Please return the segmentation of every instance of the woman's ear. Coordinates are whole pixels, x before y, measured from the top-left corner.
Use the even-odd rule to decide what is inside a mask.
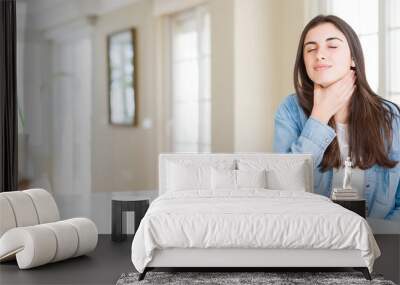
[[[351,63],[350,68],[350,69],[355,71],[356,70],[355,66],[355,62],[353,57]]]

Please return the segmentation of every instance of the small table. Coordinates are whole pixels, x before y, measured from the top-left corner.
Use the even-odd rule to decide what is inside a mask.
[[[147,196],[131,194],[132,193],[114,194],[113,192],[112,203],[112,219],[111,223],[112,227],[112,233],[111,235],[112,241],[122,241],[126,239],[127,235],[122,232],[123,224],[122,226],[123,217],[122,219],[123,212],[129,211],[133,211],[135,214],[135,233],[138,228],[140,223],[146,212],[149,206],[150,202],[153,198],[151,195],[147,195]]]
[[[366,216],[366,201],[365,199],[345,200],[336,199],[332,199],[333,202],[338,204],[345,208],[350,210],[360,215],[361,217],[365,218]]]

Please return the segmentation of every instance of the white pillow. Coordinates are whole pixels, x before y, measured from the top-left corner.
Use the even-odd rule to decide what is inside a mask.
[[[211,187],[213,190],[224,189],[228,189],[235,190],[236,188],[236,170],[226,169],[220,169],[212,168],[211,173]]]
[[[266,178],[266,170],[238,170],[222,169],[218,169],[212,168],[211,182],[211,186],[213,190],[220,190],[224,189],[237,190],[243,188],[266,188],[267,183]]]
[[[266,169],[266,173],[267,189],[278,190],[307,191],[308,187],[308,175],[307,168],[308,166],[304,160],[288,159],[275,158],[275,159],[267,158],[269,159],[240,159],[238,162],[239,169],[244,170],[259,170]]]
[[[263,170],[236,170],[237,182],[237,187],[238,189],[243,188],[266,188],[267,186],[267,178],[266,173],[267,173],[265,169],[261,169]]]
[[[268,169],[267,174],[267,182],[268,180],[267,187],[268,189],[279,190],[304,191],[306,191],[307,187],[307,180],[305,168],[305,162],[301,163],[295,164],[290,168],[280,169],[277,168],[273,169]]]
[[[211,175],[211,168],[208,166],[198,166],[190,164],[185,164],[187,165],[172,162],[168,162],[167,169],[167,187],[168,191],[180,191],[198,189],[210,189]]]

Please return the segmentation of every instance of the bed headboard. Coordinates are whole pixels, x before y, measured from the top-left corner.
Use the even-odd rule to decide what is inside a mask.
[[[167,191],[167,173],[170,162],[181,163],[189,163],[195,165],[223,167],[229,165],[233,165],[236,169],[238,165],[244,165],[245,166],[253,164],[255,165],[259,164],[268,165],[275,168],[283,167],[283,169],[299,163],[304,163],[304,177],[306,184],[306,192],[313,192],[313,163],[312,154],[292,154],[270,153],[235,153],[231,154],[219,153],[163,153],[159,155],[159,196]]]

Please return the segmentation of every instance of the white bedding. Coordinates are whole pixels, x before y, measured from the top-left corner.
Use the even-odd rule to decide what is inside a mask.
[[[308,192],[256,189],[243,189],[239,191],[189,191],[169,192],[162,195],[152,202],[136,233],[132,245],[132,261],[136,269],[141,273],[152,258],[154,249],[175,248],[290,248],[313,249],[358,249],[370,272],[372,271],[374,260],[381,255],[368,223],[360,216],[332,202],[326,197]]]

